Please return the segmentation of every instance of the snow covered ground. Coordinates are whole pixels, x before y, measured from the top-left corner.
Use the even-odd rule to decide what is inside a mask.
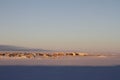
[[[23,65],[30,66],[113,66],[120,65],[120,56],[63,56],[61,57],[44,57],[28,58],[14,58],[4,57],[0,57],[0,66],[9,65],[18,65],[25,66]]]

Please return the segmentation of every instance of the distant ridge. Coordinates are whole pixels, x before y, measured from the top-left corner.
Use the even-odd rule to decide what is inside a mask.
[[[0,51],[38,51],[42,52],[44,51],[48,51],[50,50],[39,49],[29,48],[16,46],[10,45],[0,45]]]

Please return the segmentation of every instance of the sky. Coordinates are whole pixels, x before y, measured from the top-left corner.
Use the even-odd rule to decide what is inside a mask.
[[[112,51],[120,51],[120,0],[0,0],[0,44],[5,45],[12,45],[28,47],[40,48],[52,50],[94,50],[103,51],[101,50]]]

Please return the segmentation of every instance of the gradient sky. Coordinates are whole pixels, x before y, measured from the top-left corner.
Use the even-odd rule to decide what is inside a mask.
[[[11,45],[40,48],[47,49],[57,49],[76,50],[104,50],[119,51],[120,49],[120,0],[0,0],[0,44]]]

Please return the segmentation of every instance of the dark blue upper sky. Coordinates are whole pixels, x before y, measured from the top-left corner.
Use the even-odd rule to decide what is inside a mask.
[[[0,0],[0,44],[15,45],[30,47],[42,48],[47,49],[73,49],[80,50],[78,49],[93,50],[109,50],[113,51],[120,50],[120,36],[119,38],[120,32],[120,0]]]

